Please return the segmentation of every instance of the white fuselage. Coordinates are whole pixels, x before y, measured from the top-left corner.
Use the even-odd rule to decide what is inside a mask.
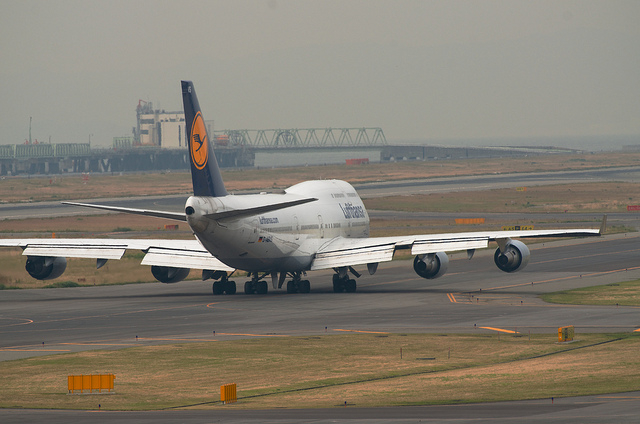
[[[284,194],[262,194],[215,197],[189,197],[185,207],[192,207],[194,212],[186,217],[195,235],[210,253],[231,267],[252,272],[292,272],[308,270],[315,254],[321,246],[337,237],[354,237],[363,238],[369,236],[369,217],[362,201],[356,191],[349,183],[338,180],[319,180],[300,183],[285,190]],[[293,201],[306,198],[317,198],[312,202],[263,213],[218,219],[206,216],[213,214]]]

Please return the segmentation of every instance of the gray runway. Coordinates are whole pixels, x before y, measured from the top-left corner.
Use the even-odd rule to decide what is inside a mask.
[[[5,424],[22,424],[26,422],[45,422],[49,424],[64,424],[72,422],[111,423],[151,423],[155,424],[174,423],[213,423],[217,422],[234,423],[309,423],[317,424],[332,423],[450,423],[505,423],[562,424],[567,423],[598,424],[606,423],[635,424],[640,416],[640,391],[620,394],[526,401],[459,405],[422,406],[389,408],[345,408],[298,410],[276,410],[230,411],[219,410],[211,411],[165,411],[127,412],[39,410],[0,410],[0,420]]]
[[[492,251],[479,251],[470,262],[464,254],[452,255],[448,274],[436,280],[424,280],[413,272],[411,261],[395,261],[382,265],[374,276],[365,275],[358,280],[358,292],[354,294],[333,294],[330,271],[309,273],[313,293],[306,295],[272,291],[266,295],[212,296],[210,282],[191,281],[168,285],[157,283],[134,285],[56,289],[3,291],[0,298],[0,361],[52,353],[195,340],[227,340],[242,337],[263,337],[267,335],[308,335],[340,330],[406,332],[471,332],[476,327],[490,327],[533,332],[554,332],[561,325],[575,325],[577,332],[635,331],[640,324],[640,308],[608,306],[562,306],[545,304],[537,298],[540,293],[630,280],[640,278],[640,234],[623,234],[614,236],[547,243],[533,246],[531,261],[524,271],[512,274],[501,273],[492,262]],[[240,285],[244,283],[244,278],[235,278]]]

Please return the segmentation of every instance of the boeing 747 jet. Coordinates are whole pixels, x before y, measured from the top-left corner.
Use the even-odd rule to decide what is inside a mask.
[[[308,271],[334,269],[333,288],[334,292],[356,292],[357,267],[367,269],[370,274],[375,273],[380,262],[391,261],[396,251],[409,250],[414,257],[413,268],[420,277],[432,279],[442,276],[448,269],[448,252],[467,251],[470,259],[475,250],[488,247],[490,242],[498,243],[493,262],[502,271],[510,273],[523,269],[529,261],[530,251],[524,243],[513,239],[533,237],[569,237],[598,236],[602,230],[576,229],[514,231],[490,231],[383,237],[369,237],[369,215],[359,195],[348,182],[336,180],[321,180],[301,182],[279,193],[232,195],[226,191],[192,81],[181,81],[193,190],[193,196],[189,197],[182,213],[67,202],[68,204],[143,215],[187,222],[195,236],[193,240],[94,239],[0,239],[0,246],[22,248],[26,259],[26,270],[34,279],[45,280],[59,278],[66,269],[68,257],[97,259],[97,268],[102,267],[109,259],[120,259],[128,248],[145,252],[141,265],[150,265],[153,276],[162,283],[176,283],[186,278],[191,269],[202,269],[202,280],[213,279],[213,295],[236,294],[236,283],[230,279],[236,270],[249,272],[251,278],[243,284],[244,293],[267,294],[270,281],[273,289],[285,288],[290,293],[309,293],[311,284],[306,278]]]

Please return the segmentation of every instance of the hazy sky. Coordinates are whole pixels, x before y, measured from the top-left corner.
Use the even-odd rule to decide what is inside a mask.
[[[180,79],[193,79],[206,120],[215,119],[216,129],[380,126],[389,140],[422,139],[614,135],[640,134],[640,1],[513,1],[374,1],[286,1],[280,0],[230,1],[140,1],[0,0],[0,143],[22,143],[28,136],[29,116],[33,116],[33,138],[54,143],[91,141],[95,146],[110,146],[113,136],[130,135],[139,99],[151,101],[160,109],[182,110]]]

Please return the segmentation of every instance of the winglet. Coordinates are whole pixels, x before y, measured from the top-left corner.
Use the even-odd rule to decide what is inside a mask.
[[[604,213],[601,224],[599,231],[599,234],[604,234],[605,230],[606,232],[607,220],[607,215],[605,214]]]
[[[200,108],[192,81],[181,81],[185,118],[185,122],[191,167],[191,171],[194,194],[196,196],[201,196],[220,197],[228,195],[224,185],[218,164],[213,150],[213,146],[207,132],[204,120]]]

